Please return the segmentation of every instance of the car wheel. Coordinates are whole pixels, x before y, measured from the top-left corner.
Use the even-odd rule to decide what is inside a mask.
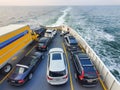
[[[31,80],[33,75],[31,72],[28,77],[29,80]]]
[[[12,68],[12,65],[10,64],[6,64],[2,69],[2,74],[6,74],[10,72]]]

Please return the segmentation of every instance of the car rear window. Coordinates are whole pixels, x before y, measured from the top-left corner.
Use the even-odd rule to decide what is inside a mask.
[[[57,77],[64,76],[66,74],[66,70],[62,70],[64,71],[51,71],[49,72],[49,76],[53,77]]]
[[[39,43],[39,46],[44,46],[45,43]]]
[[[77,45],[77,42],[75,38],[73,37],[69,37],[70,39],[70,44],[73,45]]]
[[[61,60],[61,54],[59,53],[56,53],[52,54],[52,60]]]
[[[85,75],[83,75],[87,78],[93,78],[97,77],[96,70],[95,71],[94,66],[83,66],[84,72]]]
[[[14,73],[17,74],[23,74],[26,70],[27,72],[27,68],[23,67],[17,66],[15,69]]]

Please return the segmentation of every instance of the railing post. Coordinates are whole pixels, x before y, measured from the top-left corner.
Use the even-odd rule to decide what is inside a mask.
[[[111,85],[109,90],[112,90],[112,88],[115,82],[115,79],[112,83],[112,85]]]

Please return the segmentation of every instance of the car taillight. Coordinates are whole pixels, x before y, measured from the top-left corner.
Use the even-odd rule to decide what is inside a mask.
[[[79,77],[80,80],[83,80],[84,76],[84,71],[82,71],[82,73]]]
[[[67,74],[65,77],[62,78],[64,79],[68,78]]]
[[[47,75],[48,80],[54,80],[48,76]]]
[[[42,46],[42,48],[46,48],[46,46]]]
[[[19,80],[18,83],[24,83],[24,80]]]

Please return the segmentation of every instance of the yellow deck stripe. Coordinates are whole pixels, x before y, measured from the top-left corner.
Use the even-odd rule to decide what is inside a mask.
[[[71,90],[74,90],[72,79],[72,75],[70,69],[70,64],[68,60],[68,55],[66,51],[66,49],[63,43],[62,44],[63,48],[65,52],[66,57],[68,65],[68,70],[70,78],[70,82]]]
[[[0,84],[8,77],[13,70],[14,68],[3,78],[0,82]],[[25,56],[27,56],[35,47],[34,45],[26,54]]]
[[[3,78],[0,82],[0,84],[8,77],[13,70],[14,68]]]
[[[98,78],[104,90],[108,90],[107,89],[101,78],[100,77]]]
[[[26,56],[34,49],[36,45],[34,46],[27,52],[25,56]]]

